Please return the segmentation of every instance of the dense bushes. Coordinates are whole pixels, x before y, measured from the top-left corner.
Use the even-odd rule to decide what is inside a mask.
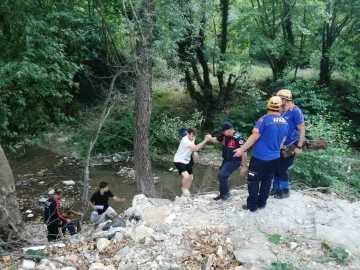
[[[200,129],[203,121],[202,114],[189,106],[191,102],[185,94],[168,91],[155,91],[153,95],[153,107],[150,128],[150,142],[152,155],[162,154],[175,151],[178,145],[180,138],[178,134],[178,130],[183,127],[188,127],[193,126]],[[109,117],[103,127],[93,151],[93,155],[102,154],[110,154],[129,151],[133,151],[134,117],[134,109],[129,107],[121,106],[113,109]],[[73,135],[70,143],[77,142],[81,154],[85,154],[87,143],[87,139],[90,132],[90,128],[86,128]]]

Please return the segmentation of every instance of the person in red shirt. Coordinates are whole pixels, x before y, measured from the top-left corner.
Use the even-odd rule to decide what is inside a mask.
[[[59,238],[63,238],[65,230],[68,229],[71,235],[76,234],[75,226],[72,224],[71,220],[61,213],[60,206],[60,200],[64,192],[60,189],[57,189],[52,197],[48,199],[45,203],[44,222],[47,226],[48,232],[48,241],[54,241]]]

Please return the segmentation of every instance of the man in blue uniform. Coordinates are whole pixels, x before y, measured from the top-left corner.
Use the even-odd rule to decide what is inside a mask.
[[[302,152],[302,146],[305,140],[305,127],[304,118],[301,110],[292,101],[292,94],[290,90],[284,89],[278,91],[276,95],[282,99],[282,105],[281,116],[288,122],[289,128],[286,140],[284,144],[285,147],[290,147],[293,145],[295,146],[294,151],[294,155],[289,157],[285,158],[281,156],[279,166],[278,166],[274,177],[273,188],[271,191],[271,195],[275,195],[274,197],[278,199],[286,198],[290,196],[289,189],[289,175],[288,168],[293,165],[294,161],[295,155]]]
[[[257,122],[252,131],[252,134],[241,148],[234,150],[234,157],[239,157],[249,148],[254,145],[248,171],[248,177],[247,179],[249,195],[247,199],[247,204],[243,205],[243,209],[249,210],[253,212],[259,208],[263,208],[266,206],[266,202],[269,196],[272,180],[274,176],[276,168],[279,162],[280,156],[280,149],[286,138],[288,131],[288,125],[285,119],[281,117],[280,112],[282,102],[280,97],[271,97],[268,102],[267,107],[267,114],[261,117]]]
[[[210,142],[217,143],[221,142],[223,147],[222,154],[223,160],[218,173],[218,177],[220,184],[220,195],[213,200],[226,200],[230,197],[229,190],[229,176],[237,169],[241,166],[240,174],[245,175],[247,171],[247,156],[246,152],[241,155],[237,157],[233,157],[233,150],[242,146],[245,141],[242,135],[234,130],[232,124],[228,122],[223,122],[221,128],[222,134],[217,137],[211,137]]]

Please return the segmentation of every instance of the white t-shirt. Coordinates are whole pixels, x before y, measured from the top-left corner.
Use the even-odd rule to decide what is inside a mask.
[[[183,164],[187,164],[190,162],[192,153],[194,151],[190,148],[189,147],[190,145],[194,145],[194,142],[189,140],[188,136],[184,136],[181,141],[179,145],[178,149],[174,157],[174,162],[183,163]]]

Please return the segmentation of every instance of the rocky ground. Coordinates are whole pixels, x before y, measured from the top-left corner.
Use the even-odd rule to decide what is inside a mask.
[[[48,258],[36,263],[28,259],[8,260],[7,264],[3,263],[2,270],[11,264],[17,263],[20,269],[61,269],[65,270],[80,269],[126,270],[131,269],[247,269],[360,269],[359,249],[360,245],[360,202],[352,203],[319,193],[305,194],[293,192],[289,198],[283,200],[269,199],[267,207],[254,213],[241,209],[247,195],[247,190],[233,190],[230,200],[223,202],[214,201],[215,193],[206,194],[190,198],[178,197],[173,202],[165,199],[152,199],[139,195],[135,196],[131,207],[125,211],[126,226],[113,228],[108,231],[103,231],[99,228],[95,231],[92,226],[85,228],[83,233],[71,238],[63,247],[47,246],[44,251]],[[45,241],[39,233],[40,228],[29,225],[28,231],[33,231],[33,243],[43,244]],[[128,217],[140,216],[139,222]]]

